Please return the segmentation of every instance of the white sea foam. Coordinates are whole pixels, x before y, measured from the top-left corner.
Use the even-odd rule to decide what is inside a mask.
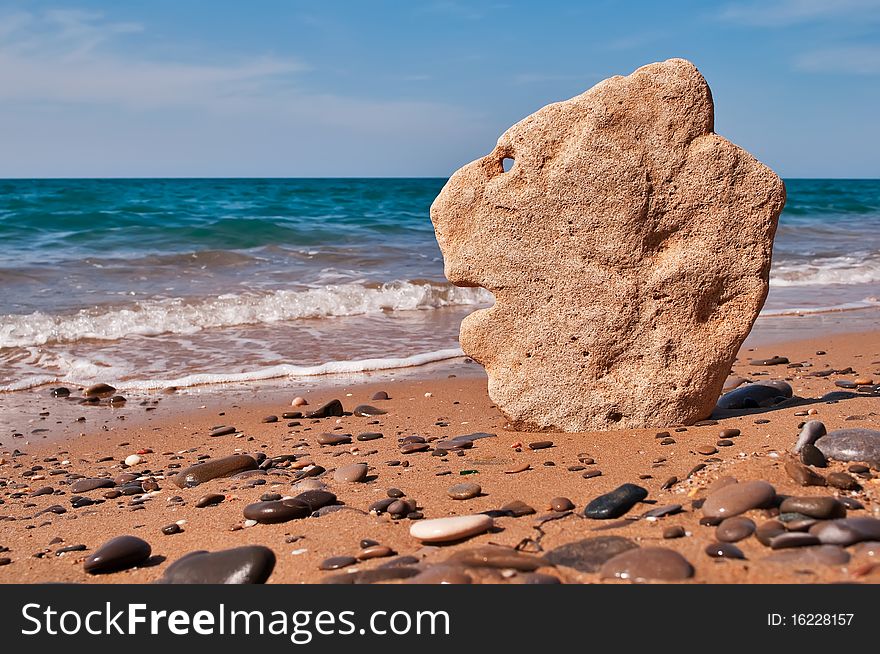
[[[476,305],[492,303],[491,294],[480,288],[459,288],[446,284],[395,282],[375,287],[352,284],[330,285],[300,291],[284,290],[230,294],[190,301],[180,298],[141,301],[130,305],[84,309],[74,314],[54,315],[38,312],[25,315],[12,314],[0,317],[0,348],[37,346],[53,343],[73,342],[87,339],[116,340],[132,336],[152,336],[162,334],[192,334],[208,328],[261,324],[309,318],[321,318],[359,315],[389,311],[403,311],[433,309],[457,305]]]
[[[182,388],[203,385],[229,383],[241,383],[286,377],[297,378],[359,373],[415,367],[465,356],[461,348],[449,348],[405,357],[390,357],[355,360],[331,361],[314,365],[281,364],[243,372],[211,373],[192,374],[172,379],[128,380],[115,380],[111,371],[105,370],[100,378],[109,380],[119,390],[151,390],[172,387]],[[81,365],[75,365],[64,376],[49,376],[45,375],[31,376],[0,387],[0,392],[22,390],[51,383],[87,385],[98,378],[85,372],[87,368]]]
[[[807,262],[778,262],[771,271],[770,282],[772,286],[781,287],[840,284],[845,285],[864,284],[880,282],[880,257],[876,254],[865,256],[845,256],[817,258]]]
[[[872,297],[859,301],[826,306],[771,309],[763,309],[759,315],[766,317],[783,316],[793,316],[854,311],[880,307],[880,299]]]

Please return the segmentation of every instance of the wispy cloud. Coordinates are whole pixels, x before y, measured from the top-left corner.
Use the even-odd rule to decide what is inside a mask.
[[[741,2],[728,5],[721,10],[719,18],[726,21],[755,26],[775,27],[822,20],[877,20],[880,16],[880,0],[754,0],[750,2]]]
[[[0,100],[17,101],[119,104],[139,108],[176,105],[203,105],[220,102],[243,93],[259,94],[268,84],[292,83],[294,74],[307,69],[301,61],[259,57],[218,64],[202,64],[135,57],[121,53],[113,48],[121,36],[144,31],[140,24],[107,21],[101,14],[70,10],[47,12],[39,15],[20,13],[4,19],[0,39]]]
[[[880,45],[850,45],[825,48],[801,54],[794,63],[797,69],[808,72],[865,75],[880,75]]]

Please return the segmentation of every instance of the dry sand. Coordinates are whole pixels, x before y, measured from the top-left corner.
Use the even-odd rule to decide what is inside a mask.
[[[443,561],[454,551],[490,543],[546,552],[568,542],[601,535],[622,535],[644,546],[659,545],[677,550],[695,566],[695,583],[880,581],[877,548],[849,547],[853,559],[846,565],[817,565],[809,562],[769,563],[762,560],[772,552],[753,537],[738,543],[747,560],[718,560],[703,551],[714,539],[714,527],[699,525],[700,512],[691,507],[719,477],[768,480],[781,495],[849,495],[866,507],[849,514],[880,517],[877,471],[859,479],[864,489],[852,493],[823,487],[798,487],[782,469],[808,408],[831,429],[850,427],[880,428],[880,397],[860,397],[829,404],[747,411],[713,425],[670,431],[676,443],[662,446],[653,429],[574,434],[508,432],[504,419],[487,397],[485,377],[477,365],[458,363],[423,379],[361,381],[346,386],[304,387],[287,384],[236,391],[131,396],[125,408],[91,407],[49,397],[48,387],[40,389],[15,411],[2,410],[11,426],[0,433],[0,546],[11,563],[0,567],[0,582],[150,582],[159,578],[168,564],[191,550],[214,550],[248,544],[268,545],[278,558],[270,583],[318,582],[332,574],[318,569],[326,557],[356,554],[364,537],[392,547],[399,555],[416,555],[426,564]],[[215,479],[196,488],[178,489],[162,476],[171,464],[190,465],[199,455],[224,456],[240,451],[295,455],[328,468],[322,479],[348,508],[320,517],[243,528],[242,509],[265,493],[296,494],[291,477],[267,475],[265,485],[250,486],[247,480]],[[798,342],[772,344],[741,352],[732,372],[754,379],[788,378],[798,396],[813,399],[835,389],[834,381],[856,375],[805,376],[816,369],[850,367],[861,376],[880,381],[880,332],[832,335]],[[535,516],[496,518],[496,530],[455,545],[424,547],[408,534],[412,522],[365,512],[393,486],[417,500],[426,518],[478,513],[521,499],[536,509]],[[162,490],[135,510],[128,496],[77,509],[71,508],[65,475],[49,475],[53,468],[88,476],[119,475],[126,455],[152,449],[132,471],[154,473]],[[597,521],[581,517],[586,502],[628,481],[645,487],[653,504],[637,504],[626,517],[638,516],[654,506],[681,503],[683,512],[655,520]],[[82,560],[105,541],[120,534],[137,535],[152,544],[154,565],[101,576],[85,574]],[[264,416],[295,410],[290,400],[304,394],[311,408],[338,397],[347,411],[364,402],[387,410],[386,416],[300,420],[301,426],[260,422]],[[487,431],[496,437],[477,440],[472,449],[440,458],[428,452],[400,455],[397,438],[414,434],[436,439]],[[335,430],[352,433],[380,431],[383,439],[329,447],[316,445],[318,434]],[[353,462],[368,462],[371,476],[365,484],[334,482],[332,469]],[[741,428],[733,444],[708,457],[697,453],[698,446],[715,445],[721,428]],[[464,481],[480,483],[484,494],[471,500],[451,500],[446,488]],[[597,582],[598,575],[561,567],[540,569],[566,582]],[[749,366],[748,359],[778,355],[813,366],[802,368]],[[551,498],[570,497],[576,510],[545,522]],[[223,493],[226,499],[215,507],[195,508],[196,499],[209,493]],[[210,427],[233,424],[244,435],[208,437]],[[663,540],[663,529],[680,524],[688,533],[683,539]],[[160,527],[185,519],[181,534],[163,535]],[[57,494],[28,498],[30,491],[51,484]],[[771,510],[755,510],[747,514],[759,524],[773,515]],[[36,513],[56,503],[69,509],[62,515]],[[88,550],[55,555],[58,547],[85,544]],[[485,581],[501,581],[500,573],[483,571],[473,575]],[[527,444],[552,439],[553,447],[531,452]],[[373,568],[388,561],[376,558],[346,570]],[[601,470],[601,476],[585,479],[578,467]],[[822,473],[847,470],[848,464],[832,462]],[[371,401],[376,390],[388,391],[391,400]],[[531,469],[514,474],[504,473],[526,462]],[[171,507],[167,499],[178,494],[185,504]],[[669,488],[661,488],[673,476],[680,480]],[[86,494],[100,500],[104,488]],[[586,455],[596,460],[594,464],[579,463]],[[687,476],[701,462],[706,468]]]

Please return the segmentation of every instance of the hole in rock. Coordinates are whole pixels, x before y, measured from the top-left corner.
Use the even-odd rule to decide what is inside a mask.
[[[502,165],[504,172],[509,172],[513,166],[515,162],[514,158],[508,157],[504,157],[502,160]]]

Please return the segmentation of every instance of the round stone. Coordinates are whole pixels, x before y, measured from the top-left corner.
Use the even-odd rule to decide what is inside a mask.
[[[335,557],[330,557],[321,562],[319,566],[319,570],[335,570],[352,565],[357,563],[357,558],[350,556],[333,556]]]
[[[570,511],[570,510],[574,509],[574,504],[569,498],[565,497],[558,497],[551,499],[550,506],[553,511],[560,512]]]
[[[648,580],[677,581],[687,579],[693,576],[694,570],[691,564],[680,554],[673,550],[657,547],[646,547],[629,550],[619,554],[605,562],[600,569],[600,573],[603,578],[617,578],[635,581]]]
[[[826,519],[841,518],[846,516],[846,509],[835,497],[811,497],[788,497],[779,506],[780,513],[799,513],[812,518],[821,519]]]
[[[705,551],[707,555],[714,558],[745,559],[744,553],[734,544],[727,542],[720,543],[711,543],[705,547]]]
[[[473,483],[461,483],[451,486],[447,491],[447,495],[451,498],[457,500],[465,500],[474,498],[481,494],[482,490],[480,485]]]
[[[834,430],[816,441],[816,445],[827,458],[842,461],[852,461],[880,463],[880,431],[861,428]]]
[[[337,469],[334,473],[334,479],[339,482],[348,483],[356,483],[361,482],[366,478],[369,466],[365,463],[356,463],[343,466]]]
[[[775,497],[775,489],[769,483],[759,480],[730,484],[710,494],[703,504],[702,509],[704,516],[708,518],[725,518],[735,516],[756,508],[762,508],[768,506]]]
[[[624,514],[638,502],[646,498],[649,493],[646,489],[631,483],[627,483],[610,492],[593,499],[584,510],[584,515],[589,518],[596,519],[610,519],[619,517]]]
[[[718,541],[730,543],[737,542],[749,537],[755,532],[756,526],[752,520],[741,516],[737,516],[724,519],[716,528],[715,534]]]
[[[825,456],[815,445],[806,442],[800,450],[800,458],[802,463],[806,465],[821,468],[827,467],[827,460]]]
[[[102,545],[84,561],[84,570],[91,574],[97,574],[117,571],[133,567],[149,559],[151,552],[151,546],[145,540],[129,535],[124,535],[113,538]]]
[[[662,533],[662,537],[665,539],[674,539],[681,538],[686,536],[686,530],[682,526],[676,525],[675,526],[665,527]]]
[[[483,514],[468,515],[424,520],[413,523],[410,529],[410,535],[420,541],[429,543],[454,541],[480,534],[490,529],[494,524],[491,517]]]

